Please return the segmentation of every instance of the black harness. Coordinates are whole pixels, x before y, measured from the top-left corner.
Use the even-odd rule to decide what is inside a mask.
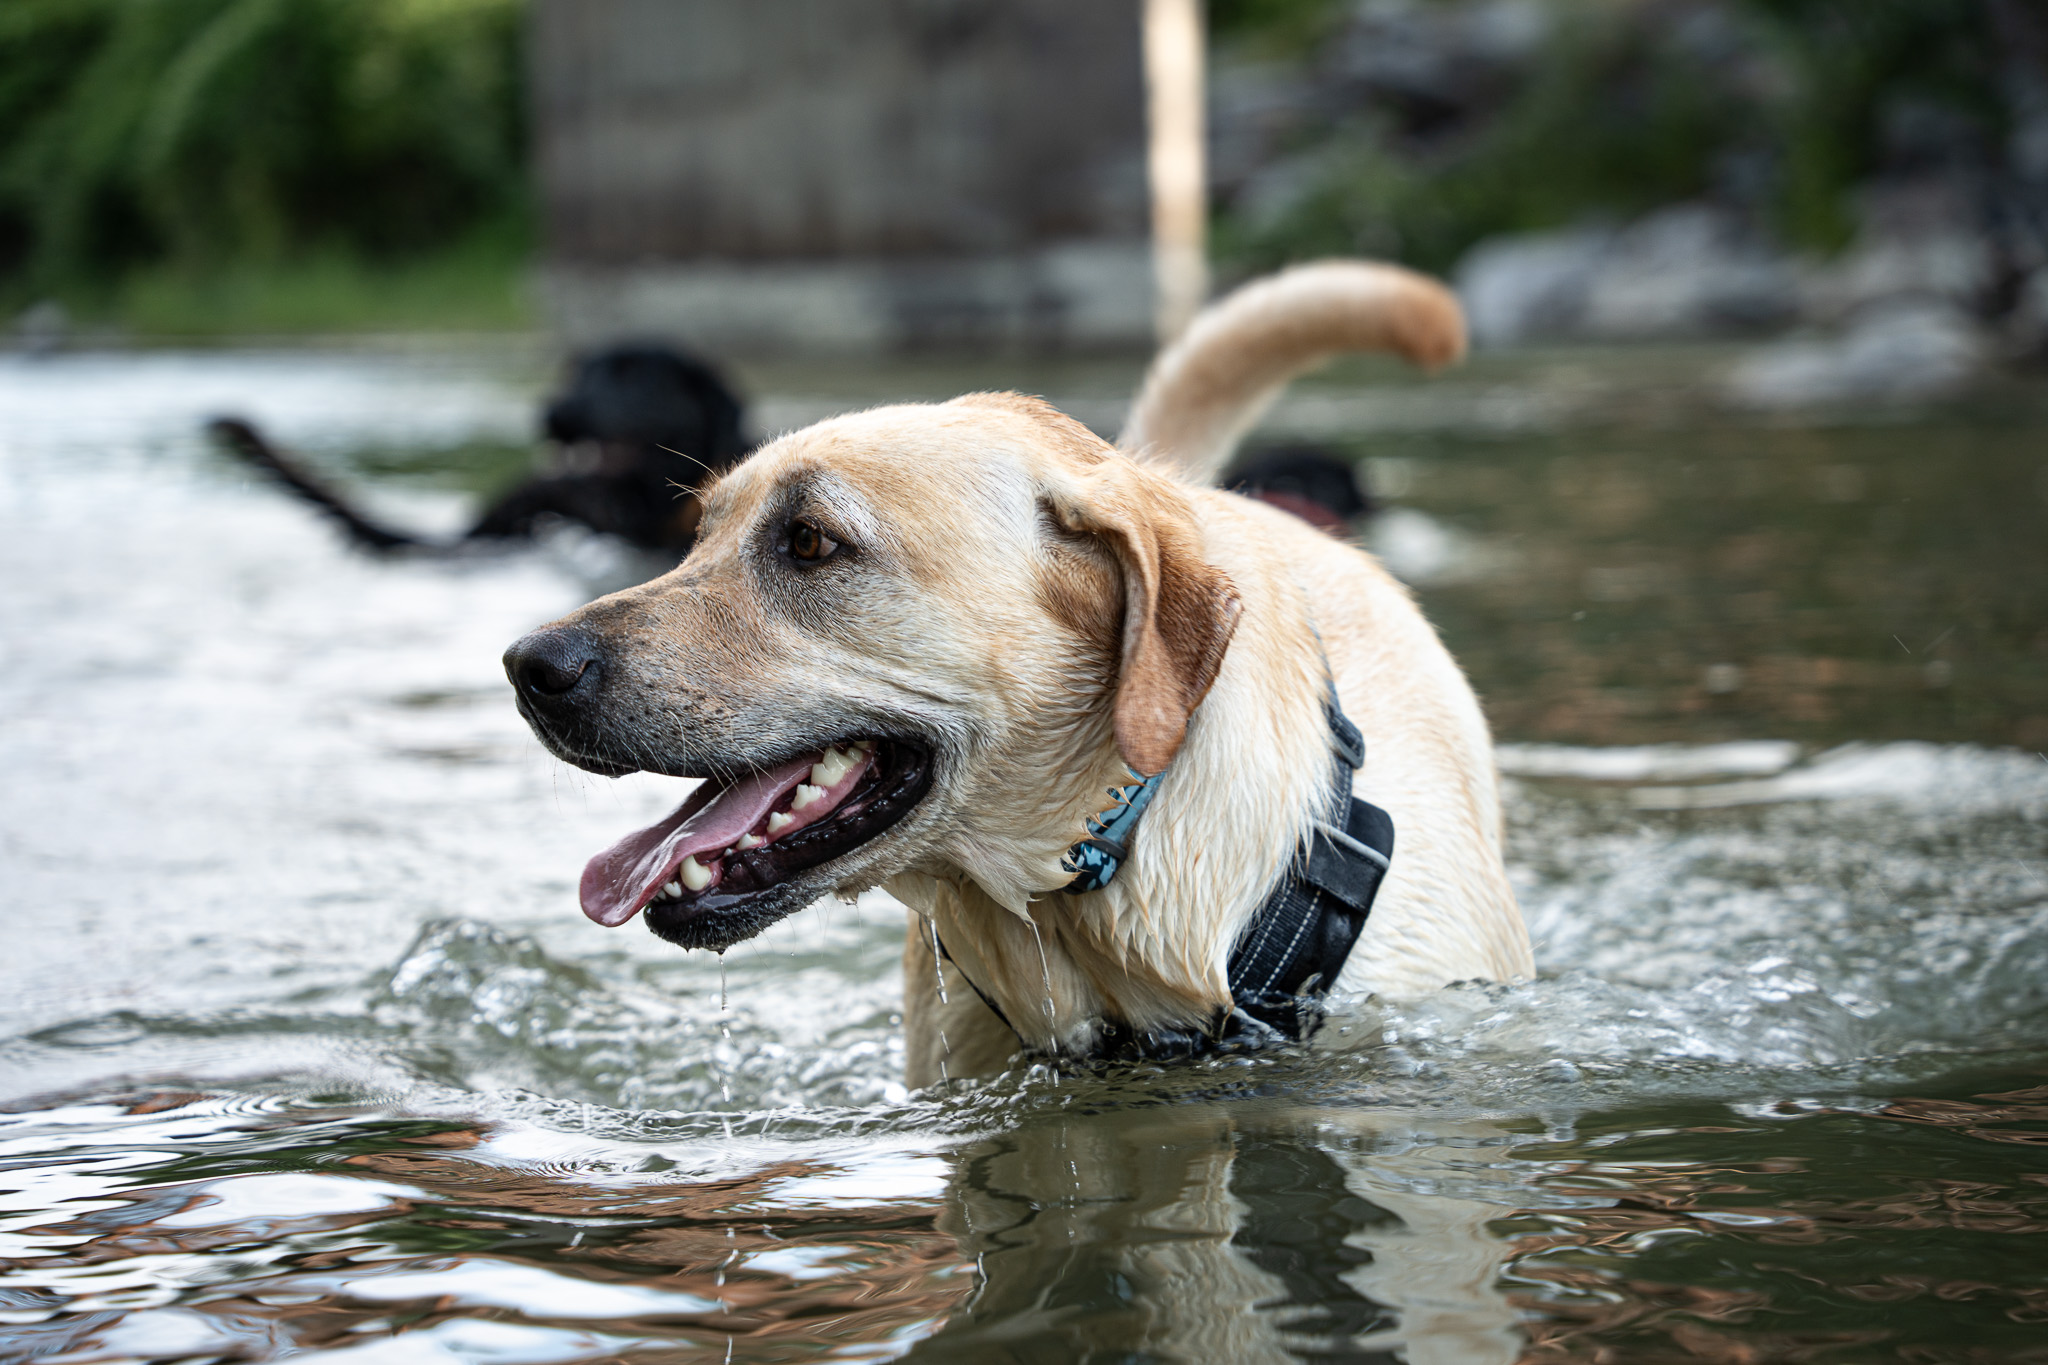
[[[1314,826],[1274,891],[1255,915],[1227,961],[1232,1007],[1219,1013],[1206,1030],[1136,1030],[1117,1020],[1108,1021],[1098,1041],[1096,1056],[1117,1059],[1174,1057],[1307,1039],[1322,1021],[1322,999],[1337,977],[1362,930],[1389,866],[1394,847],[1394,827],[1389,813],[1352,795],[1353,775],[1365,760],[1363,736],[1342,712],[1332,685],[1324,705],[1332,738],[1331,791],[1324,818]],[[1089,822],[1089,835],[1070,852],[1068,864],[1084,873],[1065,889],[1077,892],[1098,889],[1116,876],[1157,776],[1112,793],[1120,804]],[[993,1000],[968,977],[968,983],[1003,1023],[1016,1031]],[[959,967],[933,932],[940,954]]]

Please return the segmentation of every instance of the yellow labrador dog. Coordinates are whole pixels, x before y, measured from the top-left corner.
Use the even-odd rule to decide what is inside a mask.
[[[1386,350],[1433,368],[1461,355],[1464,330],[1455,300],[1435,282],[1390,266],[1340,261],[1305,265],[1248,286],[1208,309],[1155,363],[1116,447],[1039,399],[998,392],[844,415],[777,439],[699,492],[705,509],[696,548],[673,573],[601,600],[516,642],[505,658],[522,713],[556,756],[599,774],[645,771],[704,780],[671,816],[593,858],[581,881],[585,913],[611,927],[643,914],[656,935],[720,952],[825,895],[884,886],[915,912],[905,956],[910,1083],[998,1071],[1017,1050],[1074,1057],[1304,1035],[1324,991],[1409,996],[1464,978],[1513,979],[1532,971],[1527,936],[1503,867],[1497,781],[1485,720],[1465,679],[1407,593],[1371,556],[1269,506],[1207,487],[1243,433],[1292,377],[1338,351]]]

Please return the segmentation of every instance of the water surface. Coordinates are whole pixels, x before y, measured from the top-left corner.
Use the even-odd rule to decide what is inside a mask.
[[[2048,769],[2043,658],[2041,429],[1950,414],[1878,425],[1468,429],[1330,389],[1278,420],[1305,428],[1341,399],[1390,511],[1371,530],[1465,655],[1506,738],[1513,870],[1539,946],[1540,981],[1343,1009],[1309,1056],[1054,1073],[906,1094],[895,1005],[903,912],[883,897],[813,908],[720,960],[587,923],[572,904],[582,859],[678,799],[676,782],[595,779],[545,759],[512,712],[497,653],[633,566],[584,540],[454,564],[367,560],[197,442],[197,422],[224,407],[252,413],[400,517],[455,526],[471,492],[520,468],[539,368],[498,357],[215,353],[0,361],[0,760],[7,957],[0,966],[0,1358],[60,1362],[342,1358],[352,1361],[1247,1360],[2026,1360],[2048,1347]],[[871,375],[763,392],[769,419],[890,396]],[[1051,373],[1108,416],[1124,373]]]

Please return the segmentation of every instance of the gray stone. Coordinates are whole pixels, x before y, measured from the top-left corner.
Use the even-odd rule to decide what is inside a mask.
[[[1726,335],[1781,325],[1796,315],[1797,277],[1789,260],[1746,232],[1734,215],[1704,204],[1682,204],[1658,211],[1621,230],[1594,227],[1492,239],[1475,248],[1457,268],[1456,283],[1478,345],[1503,345],[1553,339],[1645,340]]]
[[[1727,397],[1742,406],[1775,410],[1926,401],[1952,395],[1969,385],[1987,357],[1986,344],[1969,316],[1956,307],[1938,301],[1909,299],[1891,302],[1860,315],[1837,339],[1786,341],[1766,348],[1739,364],[1727,379]]]
[[[1862,193],[1859,235],[1838,260],[1807,266],[1801,292],[1804,315],[1820,322],[1839,322],[1891,303],[1915,299],[1972,311],[1987,292],[1997,263],[1967,186],[1955,178],[1933,177],[1868,186]]]
[[[1454,283],[1465,309],[1474,345],[1501,346],[1575,334],[1582,320],[1587,299],[1613,234],[1605,229],[1583,228],[1549,233],[1525,234],[1489,239],[1470,251],[1455,270]]]
[[[1796,277],[1789,261],[1747,232],[1735,215],[1705,204],[1681,204],[1650,214],[1617,235],[1590,282],[1579,330],[1588,337],[1609,341],[1715,336],[1774,327],[1791,320],[1797,309]]]
[[[2011,345],[2020,354],[2038,356],[2048,353],[2048,266],[2033,272],[2020,289],[2017,303],[2008,321],[2008,335]]]

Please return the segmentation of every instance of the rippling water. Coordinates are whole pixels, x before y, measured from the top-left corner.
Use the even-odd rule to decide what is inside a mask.
[[[1614,748],[1508,745],[1513,866],[1536,937],[1543,979],[1519,988],[1464,986],[1400,1009],[1354,1001],[1307,1056],[1058,1073],[1042,1068],[937,1092],[904,1093],[895,1006],[903,911],[879,895],[798,915],[720,961],[576,915],[572,880],[588,853],[675,801],[672,781],[591,779],[545,759],[514,716],[495,661],[505,642],[629,569],[586,542],[453,564],[366,561],[197,443],[197,421],[226,406],[254,414],[340,472],[454,470],[450,449],[513,451],[530,421],[534,376],[462,358],[219,354],[0,361],[0,834],[7,950],[0,975],[0,1358],[51,1362],[252,1360],[326,1353],[353,1361],[1244,1360],[2020,1360],[2048,1347],[2048,758],[2005,744],[2043,693],[2023,668],[2029,621],[2007,628],[1986,744],[1828,738]],[[1484,565],[1562,555],[1474,520],[1425,524],[1453,612],[1527,622]],[[463,501],[449,479],[383,477],[366,491],[422,525],[453,525]],[[1901,458],[1898,432],[1809,432],[1830,466]],[[1513,669],[1494,662],[1481,683],[1512,709]]]

